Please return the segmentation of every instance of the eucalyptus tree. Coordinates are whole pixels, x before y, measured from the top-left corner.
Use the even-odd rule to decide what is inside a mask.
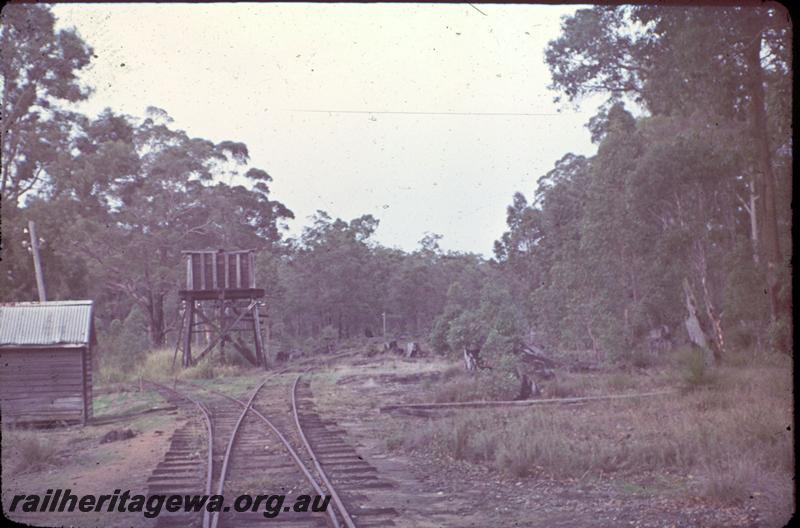
[[[270,250],[280,239],[280,222],[292,214],[284,205],[270,199],[268,183],[271,179],[265,171],[247,167],[249,154],[245,144],[228,141],[216,143],[200,138],[192,138],[186,132],[173,128],[169,116],[158,108],[149,108],[147,117],[141,121],[117,116],[115,120],[123,139],[114,137],[92,149],[97,151],[86,160],[76,158],[76,162],[87,166],[89,189],[82,187],[81,171],[70,170],[73,182],[69,191],[81,205],[87,200],[78,193],[94,194],[103,207],[92,210],[82,209],[71,228],[72,253],[85,260],[89,274],[107,289],[123,296],[140,307],[148,318],[150,338],[153,347],[162,345],[170,325],[167,317],[176,315],[176,310],[165,313],[166,301],[175,302],[172,293],[178,289],[181,266],[181,250],[214,247],[243,246]],[[234,170],[252,184],[232,186],[218,181],[223,166],[226,171]],[[120,163],[127,170],[115,171],[113,180],[104,185],[97,185],[104,180],[90,175],[101,173],[108,164],[103,161]],[[109,159],[95,154],[108,150]],[[111,114],[105,114],[100,120],[112,120]],[[71,180],[66,175],[61,181]],[[58,194],[66,193],[59,187]]]
[[[677,8],[661,6],[603,7],[581,10],[563,20],[561,35],[549,44],[545,54],[553,76],[553,87],[575,102],[588,93],[606,93],[612,100],[630,96],[650,113],[678,119],[689,118],[709,130],[711,137],[721,141],[713,148],[731,153],[745,152],[745,163],[737,176],[744,182],[748,195],[743,207],[752,217],[751,239],[754,259],[763,261],[772,317],[776,320],[789,306],[788,299],[781,296],[781,277],[787,277],[781,231],[788,232],[788,208],[790,177],[787,164],[775,159],[778,151],[789,145],[788,113],[790,106],[788,87],[790,76],[790,24],[786,12],[772,7]]]
[[[32,298],[34,283],[27,247],[26,217],[19,207],[43,185],[52,180],[52,166],[69,152],[69,141],[77,116],[66,108],[67,104],[86,99],[91,91],[79,81],[78,75],[90,62],[92,50],[73,30],[56,30],[54,17],[48,6],[34,4],[11,4],[4,7],[0,16],[0,81],[2,85],[2,126],[0,130],[0,214],[2,218],[2,258],[0,280],[0,296],[9,299]]]
[[[90,89],[79,82],[78,75],[90,62],[92,50],[73,30],[55,30],[55,19],[48,6],[29,4],[14,4],[3,7],[0,28],[0,75],[2,79],[2,176],[0,191],[4,206],[13,207],[19,199],[47,177],[47,164],[57,159],[69,130],[62,103],[79,101],[89,97]]]
[[[294,328],[296,334],[307,336],[317,335],[323,327],[332,326],[340,338],[350,336],[362,331],[366,325],[375,327],[380,318],[383,293],[381,276],[374,254],[376,247],[371,238],[378,226],[378,220],[370,215],[363,215],[348,222],[338,218],[334,219],[324,211],[317,211],[300,236],[291,241],[291,254],[283,271],[287,305],[284,311],[289,326]]]

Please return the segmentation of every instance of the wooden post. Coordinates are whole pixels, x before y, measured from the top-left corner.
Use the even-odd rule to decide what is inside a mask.
[[[224,299],[222,300],[219,307],[218,324],[220,329],[228,327],[227,326],[226,307]],[[219,340],[219,351],[220,359],[224,364],[225,360],[225,346],[227,338],[227,334],[222,334]]]
[[[82,378],[82,394],[83,404],[81,424],[84,426],[87,424],[88,416],[87,386],[86,385],[87,374],[86,347],[81,350]],[[28,225],[32,225],[32,221],[31,223]]]
[[[249,265],[250,263],[249,269],[250,273],[249,288],[255,289],[256,285],[255,268],[255,256],[252,252],[248,254],[249,258]]]
[[[185,368],[191,367],[191,347],[193,331],[194,305],[194,300],[189,298],[186,302],[185,316],[186,318],[186,331],[184,337],[183,366]]]
[[[187,259],[187,278],[186,289],[189,290],[195,289],[194,287],[194,283],[192,265],[193,259],[192,255],[186,255]]]
[[[242,265],[241,262],[241,254],[237,252],[236,257],[236,284],[235,289],[242,289],[243,287],[242,281],[241,270]]]
[[[256,351],[256,358],[266,371],[268,368],[268,352],[262,341],[260,317],[259,314],[259,307],[257,304],[253,311],[254,340]],[[269,335],[269,328],[267,323],[267,335]]]
[[[206,284],[206,274],[205,257],[205,253],[199,253],[201,264],[200,268],[201,274],[201,278],[200,289],[205,290],[207,289]]]
[[[46,302],[46,294],[42,268],[40,258],[38,238],[37,239],[35,228],[35,223],[29,220],[28,225],[31,242],[31,247],[34,261],[34,265],[39,299],[40,302]]]
[[[212,256],[212,289],[221,289],[218,282],[218,275],[217,271],[218,269],[217,262],[217,258],[218,254],[214,253]]]
[[[386,311],[382,312],[382,322],[383,336],[384,342],[386,339]]]
[[[183,333],[185,322],[185,307],[184,309],[184,313],[180,313],[180,324],[176,341],[175,349],[171,365],[172,370],[174,370],[176,360],[182,341],[183,337]]]

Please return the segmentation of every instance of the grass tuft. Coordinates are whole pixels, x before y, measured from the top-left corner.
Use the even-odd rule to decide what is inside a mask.
[[[19,474],[34,471],[58,464],[57,449],[55,444],[46,440],[42,432],[10,428],[4,430],[2,436],[2,447],[4,454],[14,454],[8,459],[16,461],[12,464],[12,473]]]
[[[677,368],[685,389],[692,390],[702,387],[711,385],[717,381],[715,373],[712,369],[706,366],[704,354],[702,350],[696,347],[683,347],[676,352]]]

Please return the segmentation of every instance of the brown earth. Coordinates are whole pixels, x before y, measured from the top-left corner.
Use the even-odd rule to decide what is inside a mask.
[[[6,517],[19,522],[35,526],[69,526],[149,527],[153,522],[139,513],[100,512],[28,513],[20,511],[21,503],[15,512],[8,511],[15,494],[37,494],[43,497],[48,489],[67,489],[79,497],[87,494],[109,495],[118,489],[122,491],[130,490],[132,495],[145,493],[147,480],[167,449],[169,437],[181,421],[180,416],[173,411],[152,414],[146,417],[94,426],[36,430],[35,434],[44,442],[56,442],[59,446],[54,463],[42,470],[16,473],[17,448],[13,447],[2,451],[3,471],[3,512]],[[129,427],[140,433],[132,438],[102,444],[99,440],[110,431]]]

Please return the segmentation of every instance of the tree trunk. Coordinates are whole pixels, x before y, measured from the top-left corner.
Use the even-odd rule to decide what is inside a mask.
[[[765,258],[767,270],[766,274],[772,320],[777,319],[780,310],[778,296],[777,270],[782,261],[777,224],[777,212],[775,192],[775,178],[773,173],[765,104],[762,67],[760,55],[762,42],[762,27],[760,17],[754,14],[751,25],[755,33],[752,43],[748,45],[745,55],[748,66],[751,101],[750,106],[751,132],[757,155],[757,176],[759,180],[759,187],[763,192],[760,197],[762,201],[760,210],[764,213],[760,223],[761,232],[760,241]]]
[[[701,279],[701,283],[703,288],[706,313],[712,326],[715,346],[713,348],[715,358],[718,362],[726,353],[724,335],[722,330],[720,317],[717,315],[712,303],[711,297],[708,289],[706,277],[704,274]]]
[[[703,351],[706,365],[711,366],[715,364],[715,357],[709,345],[709,341],[706,333],[704,329],[698,312],[696,299],[687,278],[683,278],[683,286],[687,308],[688,315],[685,321],[685,325],[690,339],[693,343]]]
[[[749,208],[747,208],[750,217],[751,231],[751,238],[754,262],[757,266],[760,262],[759,255],[760,250],[758,236],[759,231],[758,224],[758,215],[756,187],[755,176],[752,176],[749,182],[750,197]]]
[[[164,294],[151,294],[148,308],[149,322],[149,329],[151,345],[155,348],[163,347],[165,341],[164,322]]]

